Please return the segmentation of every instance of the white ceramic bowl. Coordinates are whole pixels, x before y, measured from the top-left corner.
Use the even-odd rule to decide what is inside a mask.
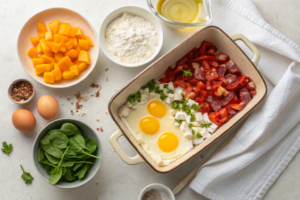
[[[34,97],[35,93],[35,88],[32,82],[26,79],[18,79],[14,81],[13,81],[9,87],[8,90],[8,96],[13,103],[14,101],[14,103],[22,105],[22,104],[26,104],[31,101]],[[33,89],[33,93],[32,95],[28,100],[24,101],[17,101],[13,100],[11,95],[12,89],[15,83],[16,85],[16,83],[20,81],[26,81],[28,82],[32,85]]]
[[[175,197],[171,190],[166,186],[158,183],[154,183],[152,184],[151,184],[145,187],[141,192],[138,198],[138,200],[142,200],[143,197],[145,193],[151,190],[151,189],[155,189],[163,192],[166,194],[168,199],[171,200],[175,200]]]
[[[163,32],[162,27],[159,21],[158,20],[152,13],[145,9],[140,7],[134,6],[123,6],[125,7],[121,7],[114,10],[106,16],[101,24],[99,32],[99,43],[101,48],[103,52],[110,60],[119,65],[126,67],[138,67],[146,64],[150,62],[155,59],[156,55],[157,56],[161,49],[163,44]],[[153,55],[147,60],[146,61],[134,64],[128,64],[122,63],[114,58],[108,51],[107,46],[105,40],[105,32],[107,27],[110,23],[112,21],[119,16],[125,12],[126,12],[142,17],[151,23],[155,28],[157,32],[158,38],[158,45],[157,49]]]
[[[69,9],[65,8],[56,7],[43,10],[32,16],[23,26],[20,32],[18,37],[17,48],[18,57],[24,69],[33,79],[42,84],[49,87],[56,88],[65,88],[73,86],[84,80],[93,70],[95,66],[98,59],[99,49],[97,33],[93,27],[85,17],[74,11]],[[70,23],[72,27],[80,27],[84,35],[88,35],[91,39],[95,46],[89,48],[90,61],[90,65],[76,78],[69,80],[63,80],[56,82],[52,84],[45,83],[43,76],[36,76],[35,71],[31,59],[27,54],[27,51],[33,46],[30,41],[30,37],[37,37],[37,22],[45,22],[45,23],[49,31],[48,23],[49,23],[57,19],[61,22],[66,22]]]

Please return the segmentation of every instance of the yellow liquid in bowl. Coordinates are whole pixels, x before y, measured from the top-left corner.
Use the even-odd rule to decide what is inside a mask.
[[[202,1],[200,0],[159,0],[157,6],[157,10],[159,14],[170,20],[177,22],[187,23],[191,23],[199,20],[195,20],[196,17],[199,16],[199,11],[203,12],[202,11],[202,7],[198,9],[198,5],[202,5]]]

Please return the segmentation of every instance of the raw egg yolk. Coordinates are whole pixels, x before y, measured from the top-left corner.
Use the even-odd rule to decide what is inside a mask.
[[[140,127],[143,132],[148,135],[153,135],[158,132],[159,128],[160,130],[160,125],[157,119],[153,118],[155,117],[147,116],[149,117],[144,117],[140,122]]]
[[[152,100],[154,101],[149,102],[147,106],[147,109],[150,114],[158,118],[160,118],[164,116],[166,114],[167,110],[166,106],[160,101],[156,100]]]
[[[158,141],[158,145],[161,150],[165,152],[170,152],[174,151],[177,147],[179,143],[179,141],[176,135],[170,132],[166,132],[164,133],[159,137]]]

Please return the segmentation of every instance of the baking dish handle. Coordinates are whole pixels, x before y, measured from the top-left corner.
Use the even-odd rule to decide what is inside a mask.
[[[145,162],[142,157],[138,154],[137,155],[133,157],[129,157],[122,149],[118,141],[118,139],[124,134],[119,130],[118,130],[112,134],[110,138],[110,142],[114,149],[123,160],[126,163],[130,165],[134,165],[140,163]]]
[[[255,66],[257,66],[260,59],[260,53],[254,44],[247,39],[244,35],[240,34],[236,34],[231,36],[232,40],[233,40],[235,41],[240,40],[245,43],[247,47],[251,50],[254,56],[252,60],[252,62],[253,62]]]

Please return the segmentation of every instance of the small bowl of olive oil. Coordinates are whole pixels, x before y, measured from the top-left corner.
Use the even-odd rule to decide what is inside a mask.
[[[148,5],[152,13],[156,16],[167,26],[174,29],[183,29],[191,27],[201,27],[208,26],[212,21],[212,17],[211,8],[209,0],[147,0]]]

